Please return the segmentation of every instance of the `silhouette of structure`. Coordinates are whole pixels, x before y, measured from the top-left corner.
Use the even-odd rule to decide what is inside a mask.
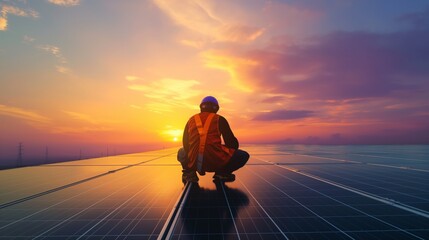
[[[46,146],[45,153],[45,163],[48,163],[49,162],[48,155],[48,146]]]
[[[23,144],[21,141],[18,146],[18,152],[17,163],[17,167],[19,167],[23,166]]]

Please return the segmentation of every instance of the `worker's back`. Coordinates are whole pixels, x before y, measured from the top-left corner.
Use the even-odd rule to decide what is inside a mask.
[[[235,149],[222,145],[221,137],[221,133],[219,129],[219,120],[220,116],[214,113],[206,112],[202,112],[190,118],[187,124],[187,129],[189,149],[187,155],[189,160],[188,165],[189,168],[200,171],[198,168],[198,156],[201,152],[203,154],[202,171],[214,172],[226,165],[231,158],[235,151]],[[202,134],[199,134],[201,130]]]

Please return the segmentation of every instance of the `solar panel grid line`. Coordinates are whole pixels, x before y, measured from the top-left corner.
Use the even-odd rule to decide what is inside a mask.
[[[407,184],[413,184],[411,185],[421,184],[425,185],[429,188],[429,182],[425,180],[427,180],[429,176],[425,173],[421,173],[405,171],[402,169],[388,169],[391,171],[387,172],[383,168],[373,167],[369,165],[366,166],[363,165],[359,166],[367,169],[372,171],[366,172],[365,175],[372,176],[376,178],[382,176],[384,177],[382,178],[389,178],[389,174],[392,175],[391,179],[396,181],[400,181]],[[397,177],[399,176],[403,176],[406,174],[407,178]],[[356,174],[360,174],[358,170]],[[367,167],[371,167],[370,169]],[[347,170],[351,170],[350,168]]]
[[[128,234],[125,234],[125,232],[132,223],[132,222],[129,223],[126,228],[124,228],[120,235],[124,235],[126,239],[128,237],[129,237],[132,232],[138,227],[138,225],[142,219],[146,219],[146,220],[150,219],[145,217],[151,207],[152,209],[153,207],[151,204],[148,209],[144,209],[146,210],[144,215],[140,216],[141,215],[137,215],[140,217],[137,219],[133,219],[137,221],[137,222],[128,232]],[[154,232],[156,227],[158,226],[161,221],[161,219],[154,219],[158,221],[157,225],[156,226],[151,233],[150,237],[154,235],[159,235],[159,233],[156,233]],[[154,198],[148,203],[155,203],[156,200],[158,200]],[[165,215],[168,209],[166,209],[163,213],[162,217],[163,216]]]
[[[66,219],[62,221],[50,228],[41,233],[33,238],[34,239],[40,238],[49,232],[63,224],[68,221],[82,213],[87,210],[94,206],[98,203],[112,195],[119,191],[119,189],[114,192],[113,192],[109,195],[108,195],[96,202],[76,213]]]
[[[357,189],[344,185],[340,183],[334,182],[317,176],[292,169],[284,166],[276,165],[278,167],[286,169],[293,172],[321,181],[341,188],[358,194],[372,199],[401,209],[418,215],[427,218],[429,218],[429,213],[426,211],[398,202],[370,193]]]
[[[403,166],[395,166],[383,164],[371,163],[366,163],[369,165],[383,167],[393,168],[407,170],[423,172],[429,172],[429,170],[424,169],[420,169],[411,167]]]
[[[407,196],[409,202],[413,199],[417,200],[418,199],[422,201],[427,202],[428,200],[427,198],[414,195],[408,194],[409,190],[405,189],[401,192],[400,191],[396,191],[394,187],[389,188],[385,188],[371,184],[368,183],[371,182],[377,182],[381,183],[385,181],[382,179],[384,178],[379,178],[379,176],[374,176],[378,179],[368,179],[371,181],[366,181],[364,182],[357,180],[359,178],[352,178],[353,174],[349,171],[347,171],[347,176],[344,177],[338,176],[335,178],[340,178],[345,180],[348,181],[354,182],[358,182],[365,185],[372,186],[373,188],[382,189],[386,192],[396,193],[400,196]],[[415,188],[413,192],[424,193],[425,191],[425,187],[421,186],[420,187],[416,189]],[[393,184],[398,187],[401,186],[401,185],[396,182],[396,184],[393,180],[388,182],[384,182],[389,184],[389,185],[393,185]],[[421,185],[421,183],[425,181],[424,178],[420,178],[422,179],[418,179],[418,182],[412,182],[412,184],[416,184]],[[355,173],[361,178],[367,178],[368,173],[364,175],[360,173]],[[412,190],[414,188],[410,185],[406,186],[402,186]],[[319,168],[318,167],[315,171],[319,172],[323,172],[323,169]],[[389,196],[386,193],[384,198],[389,199]],[[390,200],[393,202],[399,202],[399,201],[391,199]],[[296,171],[301,171],[303,170],[293,169]],[[348,168],[342,167],[346,170],[350,169]],[[326,174],[334,176],[330,173],[326,173]],[[334,174],[338,175],[338,173],[337,172]],[[343,171],[338,171],[339,172],[345,172]],[[279,165],[283,165],[281,164],[276,164]],[[383,176],[386,177],[386,175]]]
[[[72,199],[77,198],[86,193],[90,191],[92,191],[95,189],[87,189],[88,190],[79,193],[69,198],[63,199],[62,201],[58,202],[55,204],[37,211],[31,214],[19,219],[14,221],[10,223],[0,227],[0,230],[12,225],[29,218],[33,216],[41,213],[49,209],[59,205],[63,203]],[[102,183],[102,184],[95,188],[96,189],[101,187],[107,184],[109,184],[110,183],[106,181]]]
[[[371,177],[354,174],[349,172],[350,173],[348,173],[352,180],[336,175],[331,175],[333,174],[323,172],[323,170],[317,170],[318,172],[322,172],[330,176],[333,176],[337,178],[343,179],[361,184],[367,186],[373,187],[375,189],[381,189],[387,192],[397,193],[398,194],[426,201],[429,201],[429,199],[420,197],[410,194],[406,192],[402,192],[392,189],[394,188],[389,188],[378,186],[374,184],[370,184],[369,182],[379,182],[397,186],[397,187],[401,187],[406,188],[410,190],[415,190],[421,192],[425,192],[429,193],[429,191],[425,191],[424,189],[416,188],[414,188],[410,186],[403,185],[389,181],[381,179],[375,179]],[[353,176],[359,176],[365,179],[369,181],[362,181],[355,179],[353,179]],[[393,199],[389,200],[395,201],[397,201]]]
[[[15,189],[12,191],[7,191],[9,192],[3,191],[5,192],[0,192],[0,196],[2,196],[19,191],[26,187],[28,188],[31,186],[26,186],[23,183],[34,180],[34,177],[30,175],[24,175],[22,179],[24,181],[20,183],[16,183],[13,178],[6,179],[2,181],[2,184],[15,186]],[[1,171],[8,171],[6,170],[0,170]],[[33,168],[35,167],[30,167]],[[29,166],[28,168],[30,168]]]
[[[188,197],[192,184],[191,182],[187,182],[178,198],[163,227],[157,238],[158,240],[171,239],[177,220],[181,212]]]
[[[100,225],[101,226],[96,229],[93,230],[95,231],[91,232],[92,236],[95,232],[97,234],[101,233],[102,234],[106,234],[106,229],[107,231],[109,226],[108,226],[104,228]],[[158,225],[160,220],[162,218],[161,216],[155,221],[149,222],[148,219],[143,219],[144,222],[152,224],[153,222],[156,228],[155,224]],[[87,220],[80,218],[79,218],[75,220],[86,222],[91,219],[91,217]],[[105,222],[109,225],[116,222],[117,221],[111,221],[111,219],[109,219],[109,220]],[[128,211],[128,210],[125,206],[124,209],[117,213],[122,215],[122,211]],[[64,231],[60,229],[60,230],[51,235],[55,236],[57,232],[61,233],[64,233]],[[149,237],[153,235],[154,234],[153,230],[152,233],[146,234],[144,235]],[[96,216],[92,217],[92,219],[100,219],[100,217]],[[72,234],[76,235],[79,234],[79,231],[76,231]],[[116,202],[114,197],[111,202],[111,203],[118,202],[117,200]],[[70,226],[70,224],[66,224],[63,228],[66,228]],[[131,238],[135,238],[135,234],[131,234]],[[124,189],[125,193],[130,191],[128,189]],[[133,205],[138,203],[138,201],[134,201]],[[153,185],[159,182],[160,181],[155,181]],[[124,195],[120,193],[119,193],[118,196]],[[117,232],[119,228],[117,228],[115,233],[118,233]],[[89,236],[87,236],[87,238],[91,238],[93,237]],[[92,208],[90,211],[94,212]],[[150,196],[149,199],[153,199]],[[152,206],[148,206],[149,209]],[[131,188],[129,189],[133,189],[135,188]],[[149,227],[149,229],[153,229],[151,228]],[[106,205],[109,206],[110,204]],[[161,180],[161,178],[158,179]],[[143,196],[143,194],[140,195]]]
[[[89,206],[76,213],[60,222],[47,230],[46,230],[35,237],[34,239],[47,237],[43,235],[45,235],[62,225],[66,224],[67,223],[72,219],[86,211],[90,209],[97,204],[101,202],[111,196],[120,191],[120,189],[116,190],[118,191],[115,191],[101,199],[95,202]]]
[[[118,188],[114,191],[95,202],[88,206],[84,208],[78,212],[67,218],[62,220],[62,221],[48,229],[34,237],[34,239],[41,238],[46,234],[62,225],[67,223],[68,222],[72,219],[81,214],[89,209],[92,209],[94,206],[112,196],[128,186],[132,184],[129,181],[128,185],[125,185],[121,187],[123,188]],[[149,186],[145,186],[145,188],[147,187]]]
[[[265,153],[258,153],[256,154],[252,154],[252,156],[279,156],[279,155],[281,156],[284,155],[282,156],[287,155],[293,155],[296,153],[277,153],[273,154]]]
[[[42,165],[42,167],[48,167],[55,168],[60,166],[61,167],[95,167],[99,166],[98,167],[121,166],[129,166],[129,164],[96,164],[92,165],[88,164],[77,164],[69,165],[65,164],[57,165],[47,164],[49,165]],[[39,165],[38,167],[40,167]]]
[[[383,168],[374,167],[368,164],[364,165],[355,165],[354,168],[350,168],[350,166],[342,165],[340,166],[344,169],[338,169],[342,171],[347,170],[349,174],[356,176],[361,176],[362,174],[358,168],[366,168],[366,170],[372,170],[365,173],[365,177],[368,178],[376,179],[379,181],[386,181],[382,179],[388,178],[393,181],[399,181],[405,184],[409,184],[413,185],[419,184],[423,184],[429,187],[429,181],[427,184],[426,180],[428,176],[426,173],[412,173],[408,171],[403,171],[403,169],[399,169],[391,170],[390,172],[386,172]],[[397,175],[402,176],[407,173],[407,178],[399,178]],[[321,171],[326,170],[323,168],[319,168],[316,170]],[[403,185],[407,187],[411,187],[413,186],[407,185]],[[379,178],[381,174],[384,178]],[[398,183],[394,184],[402,185]]]
[[[307,188],[312,191],[317,192],[317,193],[326,197],[334,201],[344,205],[367,216],[377,220],[396,229],[400,231],[408,234],[419,239],[424,239],[408,231],[397,226],[387,222],[375,216],[369,214],[352,206],[341,201],[323,193],[313,188],[309,187],[306,185],[288,177],[280,174],[274,171],[272,171],[273,173],[278,175],[282,177],[287,179]],[[375,231],[379,231],[381,230],[377,230]],[[367,231],[369,230],[364,230]]]
[[[181,166],[181,164],[164,164],[160,163],[162,164],[144,164],[136,166],[137,167],[146,167],[150,166],[148,167],[153,166]]]
[[[268,213],[265,209],[259,202],[255,197],[250,191],[244,183],[240,180],[238,181],[243,185],[246,190],[255,201],[261,209],[266,215],[279,231],[284,238],[288,240],[290,240],[289,239],[286,235],[277,224],[274,220]]]
[[[357,163],[362,163],[362,162],[350,160],[341,159],[326,157],[317,156],[306,154],[301,154],[291,153],[294,155],[298,155],[303,156],[316,158],[320,159],[324,159],[336,161],[340,162]]]
[[[147,160],[137,163],[128,165],[124,167],[118,169],[114,169],[108,172],[114,172],[123,170],[131,167],[138,166],[145,163],[154,161],[174,154],[176,153],[170,153],[165,155],[159,156],[158,156],[154,158]]]
[[[220,184],[222,188],[223,193],[225,197],[225,200],[227,204],[230,215],[235,229],[237,234],[237,236],[239,240],[241,239],[237,227],[234,216],[233,215],[229,201],[225,191],[224,184],[222,181]]]
[[[30,175],[31,174],[24,174],[24,175],[20,182],[15,182],[13,178],[6,179],[10,181],[11,182],[4,181],[4,177],[3,179],[2,177],[3,181],[1,181],[3,186],[12,186],[12,190],[6,190],[0,189],[0,197],[4,197],[6,200],[8,195],[12,195],[12,194],[21,192],[25,192],[25,190],[30,190],[39,186],[43,186],[53,180],[51,179],[37,179],[37,181],[35,181],[35,177]],[[62,177],[62,172],[59,171],[58,174],[56,171],[55,173],[52,177],[55,179]],[[0,206],[4,205],[2,204],[7,204],[14,201],[14,200],[18,200],[15,197],[12,201],[4,202],[4,200],[2,201],[1,202]],[[24,168],[26,169],[35,168],[39,168],[40,170],[40,167],[27,167],[29,168]],[[34,194],[28,195],[28,194],[23,197],[20,198],[24,198],[32,195]],[[27,184],[29,182],[33,183],[31,185]],[[7,170],[4,171],[10,171],[11,169]]]
[[[139,194],[145,190],[145,189],[151,185],[148,184],[139,191],[135,193],[129,198],[118,206],[112,211],[111,211],[101,219],[94,224],[82,234],[77,238],[77,240],[82,238],[83,237],[93,229],[103,222],[105,220],[110,216],[116,212],[124,206],[133,199]]]
[[[354,153],[355,152],[343,151],[330,151],[312,150],[306,150],[305,152],[315,153],[315,154],[319,153],[332,154],[345,155],[343,154],[356,155],[361,155],[374,156],[376,157],[380,155],[370,155],[373,154],[400,154],[405,153],[405,151],[387,152],[379,152],[381,151],[375,152],[364,152],[362,155],[362,152]],[[425,154],[423,153],[407,152],[409,153],[407,154]],[[424,157],[427,155],[421,155]],[[406,159],[410,159],[408,158],[403,158]],[[422,159],[417,159],[420,160]]]
[[[350,239],[355,239],[347,233],[333,224],[329,221],[315,212],[287,193],[278,187],[276,186],[259,174],[255,172],[252,172],[256,175],[271,186],[273,187],[282,193],[286,196],[291,199],[305,209],[310,212],[318,218],[320,219],[332,227],[340,232],[346,236]]]
[[[384,164],[366,162],[347,160],[346,160],[335,158],[322,157],[309,154],[295,154],[297,155],[313,157],[318,158],[333,160],[353,162],[356,163],[366,164],[375,166],[384,167],[394,168],[401,169],[405,169],[415,171],[425,172],[429,172],[429,170],[423,169],[414,168],[406,166],[396,166]],[[391,159],[412,160],[426,163],[427,162],[426,160],[416,159],[399,158],[391,157],[387,157],[371,155],[366,155],[349,153],[349,154],[354,155],[368,156],[372,157],[390,159]],[[324,152],[327,153],[331,153],[329,152]],[[339,154],[343,154],[345,153],[341,153]]]
[[[369,163],[358,161],[349,160],[334,158],[328,157],[324,157],[306,154],[294,154],[297,155],[304,156],[322,159],[326,159],[336,161],[352,163],[360,164],[375,165],[373,166],[385,167],[401,169],[405,169],[409,170],[425,172],[429,172],[429,170],[413,168],[404,166],[394,166],[385,164]]]
[[[26,201],[42,196],[55,192],[80,184],[93,180],[97,178],[105,176],[112,173],[126,169],[130,167],[137,166],[141,164],[153,161],[173,154],[166,154],[168,155],[161,156],[148,160],[146,160],[136,164],[128,165],[125,167],[120,168],[111,170],[107,172],[100,174],[87,178],[77,181],[45,191],[35,194],[19,199],[9,202],[0,205],[0,209],[13,205]]]
[[[0,209],[4,208],[20,203],[49,194],[55,192],[83,183],[87,182],[106,175],[111,174],[108,172],[101,174],[91,177],[84,179],[68,184],[52,189],[42,192],[29,196],[19,199],[0,205]]]
[[[145,217],[149,214],[151,209],[154,209],[161,193],[158,190],[155,194],[150,197],[144,208],[141,208],[137,215],[133,217],[132,221],[130,221],[125,227],[121,227],[122,229],[118,236],[120,236],[126,239],[129,238],[134,238],[138,235],[134,231],[136,228],[141,227],[140,222],[146,222],[152,218]],[[115,226],[117,226],[124,222],[127,222],[126,216],[136,213],[133,211],[141,204],[136,204],[133,208],[129,209],[125,207],[116,212],[109,220],[107,220],[90,234],[90,237],[97,235],[99,231],[103,232],[103,227],[110,228],[110,230],[106,233],[104,233],[104,237],[108,237],[112,235],[111,232],[116,229],[112,228],[110,222],[112,222],[114,216],[118,216],[119,220],[116,222]],[[143,235],[148,238],[153,238],[154,235],[158,236],[158,232],[155,232],[159,224],[163,221],[162,219],[163,217],[169,209],[165,209],[162,214],[162,215],[157,218],[151,219],[156,223],[151,232]],[[164,179],[162,176],[158,176],[157,180],[154,181],[152,185],[160,181],[156,181]],[[124,217],[121,216],[122,212],[120,211],[128,211],[127,215]],[[128,205],[132,205],[131,201]],[[167,206],[171,206],[168,203]]]
[[[403,158],[399,157],[385,156],[374,155],[364,154],[350,153],[350,155],[364,156],[380,158],[389,159],[394,159],[405,160],[414,161],[423,162],[427,162],[426,160],[410,158]]]

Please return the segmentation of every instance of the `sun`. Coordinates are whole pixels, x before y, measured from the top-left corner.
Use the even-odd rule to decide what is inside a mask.
[[[174,137],[173,140],[175,142],[179,141],[178,140],[178,137]]]

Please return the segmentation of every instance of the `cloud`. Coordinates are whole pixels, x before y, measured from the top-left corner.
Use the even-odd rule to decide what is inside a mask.
[[[151,82],[151,83],[143,85],[144,84],[135,84],[128,86],[129,89],[137,91],[143,92],[146,97],[154,99],[161,99],[184,100],[199,95],[199,90],[192,89],[200,83],[194,80],[184,80],[165,78],[160,80]]]
[[[272,96],[266,97],[259,101],[262,103],[267,103],[271,104],[276,103],[280,103],[285,101],[289,99],[290,97],[291,99],[291,96],[277,95],[276,96]]]
[[[66,114],[72,118],[72,119],[81,121],[89,123],[96,125],[100,123],[100,121],[95,119],[92,117],[86,114],[70,111],[62,111]]]
[[[141,79],[139,77],[130,75],[128,75],[124,78],[128,81],[135,81]]]
[[[7,19],[8,18],[1,16],[0,16],[0,30],[1,30],[3,31],[7,29],[7,24],[8,26]]]
[[[229,73],[232,82],[261,92],[275,94],[291,94],[300,99],[327,100],[338,100],[362,98],[392,97],[420,92],[420,94],[428,91],[429,86],[425,80],[429,77],[429,44],[429,29],[416,31],[412,30],[390,33],[352,32],[337,32],[315,37],[303,44],[278,44],[262,49],[256,49],[245,52],[228,49],[208,52],[204,55],[206,66],[223,70]]]
[[[267,112],[257,114],[253,119],[253,120],[260,121],[268,121],[285,120],[289,120],[305,118],[310,117],[314,115],[314,111],[302,110],[277,110],[273,111]]]
[[[197,41],[184,39],[180,41],[180,43],[186,46],[187,46],[198,49],[204,48],[202,47],[206,44],[205,43],[204,41]]]
[[[30,36],[26,35],[24,35],[23,40],[25,43],[33,43],[36,39]]]
[[[69,73],[72,71],[68,68],[63,66],[56,66],[56,68],[57,72],[65,74]]]
[[[230,76],[230,84],[237,89],[246,92],[252,92],[253,90],[252,85],[248,85],[249,81],[245,81],[240,71],[243,69],[251,69],[257,66],[260,63],[254,59],[246,58],[231,54],[227,51],[215,50],[209,50],[201,53],[205,66],[209,68],[219,69],[228,72]]]
[[[414,27],[418,29],[425,29],[425,30],[429,29],[429,7],[426,7],[426,9],[420,12],[418,12],[402,15],[404,16],[400,16],[397,20],[400,22],[403,22],[409,24]]]
[[[77,134],[93,132],[108,132],[114,130],[114,129],[108,127],[102,126],[81,127],[75,127],[77,126],[70,127],[64,126],[61,126],[57,127],[52,127],[52,130],[51,128],[52,133],[61,134]]]
[[[24,9],[17,7],[9,5],[2,5],[1,12],[2,16],[5,16],[9,14],[17,16],[26,17],[31,17],[35,18],[39,17],[39,13],[34,10],[30,9]]]
[[[37,18],[39,17],[39,13],[34,10],[30,9],[24,9],[14,6],[3,4],[1,6],[0,4],[1,9],[0,10],[0,31],[4,31],[7,30],[8,26],[8,15],[13,15],[23,17],[28,17]]]
[[[199,82],[194,80],[182,80],[169,78],[165,78],[160,80],[151,82],[147,84],[133,84],[128,86],[129,89],[135,91],[142,92],[145,96],[153,101],[146,103],[146,107],[150,109],[149,110],[160,113],[163,112],[171,112],[176,107],[190,107],[185,101],[196,96],[200,95],[200,91],[194,88],[199,85]]]
[[[58,58],[63,58],[62,54],[61,56],[61,51],[59,47],[51,45],[42,45],[38,46],[38,48],[47,52],[53,55]]]
[[[130,104],[132,105],[128,105],[132,108],[137,109],[139,110],[143,108],[142,107],[138,105]]]
[[[21,119],[31,122],[40,123],[50,123],[51,119],[47,117],[41,115],[35,112],[28,110],[15,107],[12,107],[0,104],[0,115],[4,115]]]
[[[80,4],[80,0],[48,0],[48,2],[56,5],[67,6],[75,6]]]
[[[59,61],[60,65],[58,65],[55,67],[57,71],[57,72],[65,74],[70,73],[71,71],[67,66],[66,68],[67,61],[65,57],[63,56],[61,51],[59,47],[52,45],[47,44],[43,45],[38,45],[37,48],[51,54],[52,55]]]
[[[183,26],[192,31],[210,37],[215,41],[238,42],[247,42],[252,41],[262,35],[264,29],[239,23],[229,22],[225,19],[221,17],[211,1],[176,0],[171,1],[161,0],[155,0],[156,5],[165,13],[179,25]],[[184,43],[191,43],[188,41]]]

